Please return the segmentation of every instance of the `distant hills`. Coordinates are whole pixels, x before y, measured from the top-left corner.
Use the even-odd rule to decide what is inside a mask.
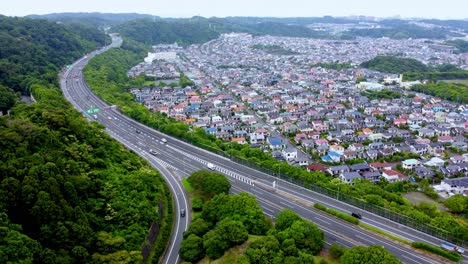
[[[78,23],[85,24],[100,28],[110,27],[126,36],[142,43],[151,44],[178,42],[183,45],[207,41],[227,32],[244,32],[256,35],[268,35],[294,37],[337,39],[354,39],[360,37],[404,39],[411,38],[444,39],[465,36],[468,32],[468,21],[460,20],[416,19],[411,20],[395,19],[379,19],[364,17],[334,17],[330,16],[318,17],[294,17],[286,18],[264,17],[227,17],[223,18],[213,17],[208,18],[197,16],[190,18],[166,18],[145,14],[127,13],[121,14],[99,13],[56,13],[44,15],[31,15],[30,18],[50,20],[63,23]],[[318,30],[310,26],[318,24],[326,26]],[[345,29],[336,31],[336,27],[342,27]]]
[[[117,14],[113,13],[97,13],[99,12],[88,13],[80,12],[76,13],[69,12],[65,13],[54,13],[42,15],[32,15],[26,16],[33,19],[45,19],[65,23],[78,23],[87,24],[99,27],[102,26],[111,26],[123,23],[129,21],[139,19],[148,19],[159,18],[159,17],[147,14],[127,13],[121,13]]]

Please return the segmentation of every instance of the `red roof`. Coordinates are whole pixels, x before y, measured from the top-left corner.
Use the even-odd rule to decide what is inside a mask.
[[[321,164],[312,164],[308,166],[307,165],[307,170],[312,171],[324,171],[328,168]]]

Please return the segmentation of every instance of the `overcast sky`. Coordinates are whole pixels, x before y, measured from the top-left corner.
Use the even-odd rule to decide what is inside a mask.
[[[208,17],[213,16],[221,17],[230,16],[249,16],[304,17],[329,15],[336,16],[361,15],[383,17],[399,15],[403,17],[425,17],[446,19],[451,18],[468,18],[468,0],[280,0],[155,0],[0,0],[0,14],[12,16],[22,16],[30,14],[43,14],[59,12],[93,12],[128,13],[132,12],[157,15],[164,17],[189,17],[197,15]]]

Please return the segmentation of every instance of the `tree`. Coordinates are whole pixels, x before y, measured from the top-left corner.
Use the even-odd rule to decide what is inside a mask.
[[[204,257],[205,253],[203,245],[203,239],[197,236],[198,235],[191,234],[186,238],[182,241],[181,246],[179,252],[181,258],[187,261],[195,263],[202,259]]]
[[[277,230],[281,231],[287,228],[291,227],[291,226],[294,222],[303,219],[293,211],[287,208],[282,210],[278,213],[276,217],[275,226]]]
[[[318,253],[323,248],[324,244],[324,235],[323,231],[318,228],[315,224],[308,221],[302,220],[298,220],[293,223],[290,227],[280,232],[278,232],[276,236],[281,243],[288,239],[293,239],[297,248],[305,253],[314,255]]]
[[[455,195],[449,198],[444,201],[445,206],[447,206],[451,212],[457,213],[461,213],[465,212],[468,208],[468,198],[461,195]]]
[[[17,97],[14,93],[13,90],[7,88],[7,87],[0,85],[0,113],[6,114],[7,110],[9,110],[15,103],[17,99]]]
[[[347,250],[343,247],[337,244],[335,244],[333,243],[329,248],[329,252],[332,258],[337,259],[339,259],[345,252]]]
[[[248,238],[248,233],[246,229],[241,222],[233,220],[226,218],[218,223],[216,226],[215,231],[222,236],[223,240],[228,241],[231,247],[235,245],[239,245],[246,241]]]
[[[210,224],[206,222],[201,218],[198,218],[192,222],[189,227],[187,231],[184,232],[184,238],[189,236],[193,234],[200,237],[204,237],[202,236],[207,233],[210,229]]]
[[[215,230],[211,230],[203,236],[203,245],[206,250],[206,255],[207,255],[212,259],[218,259],[224,254],[225,250],[229,248],[230,246],[229,242],[223,239],[222,235],[220,234],[216,231]]]
[[[215,195],[223,193],[228,195],[231,185],[224,175],[217,173],[209,172],[204,170],[200,170],[193,173],[189,176],[188,181],[195,189],[200,190],[209,198],[213,197]]]
[[[280,245],[277,239],[273,236],[266,236],[259,239],[253,242],[249,248],[247,249],[246,254],[252,264],[282,263],[284,259],[283,253],[280,249]]]
[[[373,245],[368,247],[360,246],[354,247],[348,250],[342,255],[340,264],[374,264],[379,263],[392,264],[396,264],[401,263],[398,258],[391,254],[381,246],[377,245]]]

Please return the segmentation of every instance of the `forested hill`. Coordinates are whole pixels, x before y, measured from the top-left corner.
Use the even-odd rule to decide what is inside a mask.
[[[88,31],[96,34],[79,36],[66,26],[40,20],[1,17],[0,22],[1,77],[0,100],[6,95],[13,96],[9,88],[30,88],[38,101],[28,106],[17,102],[11,109],[10,116],[0,116],[0,263],[141,263],[141,248],[152,222],[162,222],[161,236],[155,248],[156,260],[164,248],[171,226],[171,222],[164,224],[167,218],[158,214],[158,204],[163,204],[167,211],[172,208],[169,192],[160,175],[144,161],[113,140],[103,131],[103,127],[95,122],[88,123],[63,97],[59,89],[55,84],[60,66],[70,62],[101,43],[95,41],[95,37],[105,40],[100,32]]]
[[[428,70],[427,66],[421,62],[415,59],[409,58],[403,58],[388,56],[378,56],[373,59],[362,63],[360,66],[369,69],[387,73],[393,73],[398,74],[396,73],[415,72],[424,72]]]
[[[94,28],[83,25],[72,24],[68,25],[61,25],[54,22],[43,20],[35,20],[24,18],[15,18],[0,16],[0,84],[24,93],[29,89],[31,84],[36,82],[40,79],[42,83],[55,83],[57,79],[57,72],[59,68],[71,62],[88,51],[104,45],[106,37],[103,33]]]
[[[218,37],[221,33],[240,32],[249,33],[255,35],[266,35],[296,37],[303,37],[314,38],[318,37],[325,38],[331,37],[323,32],[315,31],[300,25],[291,25],[275,22],[247,23],[220,18],[211,18],[195,17],[191,19],[155,20],[139,20],[131,21],[118,25],[112,29],[120,33],[124,36],[145,44],[173,43],[178,42],[179,44],[186,45],[196,43],[202,43]]]
[[[142,19],[152,19],[157,17],[152,15],[132,13],[122,13],[118,14],[112,13],[101,13],[97,12],[87,13],[81,12],[73,13],[70,12],[66,13],[56,13],[41,15],[31,15],[27,18],[41,19],[45,19],[65,23],[78,23],[90,25],[97,27],[110,26],[116,25],[124,22],[133,20]]]

